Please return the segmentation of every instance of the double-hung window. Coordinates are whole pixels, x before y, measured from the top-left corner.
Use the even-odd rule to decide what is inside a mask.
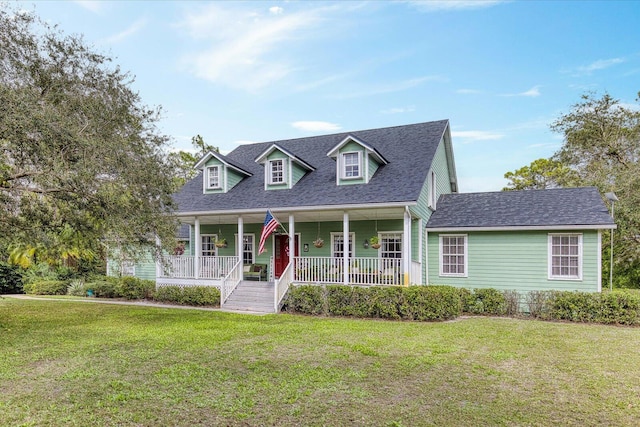
[[[582,234],[549,234],[548,240],[549,250],[549,279],[581,280],[582,276]]]
[[[467,249],[467,235],[440,235],[440,276],[448,276],[467,277],[468,272],[467,265],[468,260]]]
[[[247,265],[248,264],[254,264],[254,234],[245,234],[243,237],[243,264]]]
[[[277,159],[269,161],[269,184],[282,184],[286,183],[285,172],[285,164],[283,159]]]
[[[211,189],[215,189],[220,188],[220,170],[219,166],[212,166],[207,168],[207,188]]]
[[[352,178],[357,178],[361,177],[360,156],[360,152],[348,152],[342,154],[342,163],[343,169],[342,174],[343,178],[349,179]]]
[[[344,258],[344,242],[343,233],[331,233],[332,243],[332,257],[337,258]],[[354,250],[353,244],[355,237],[355,233],[349,233],[348,251],[348,255],[351,259],[354,255],[353,248]]]
[[[217,237],[216,235],[201,235],[201,244],[202,242],[201,251],[201,256],[216,256],[217,252],[215,244]]]

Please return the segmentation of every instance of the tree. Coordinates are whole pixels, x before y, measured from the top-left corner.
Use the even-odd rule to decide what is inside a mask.
[[[525,166],[514,171],[505,173],[504,177],[511,181],[508,186],[503,188],[503,191],[516,190],[539,189],[565,187],[572,186],[576,181],[577,177],[574,170],[573,170],[558,160],[541,158],[533,161],[529,166]]]
[[[195,154],[188,151],[179,151],[170,153],[168,159],[174,174],[174,182],[177,190],[189,180],[195,177],[198,173],[198,171],[194,169],[194,166],[200,158],[209,152],[219,152],[219,148],[205,143],[204,139],[200,135],[196,135],[191,139],[192,146],[195,150]]]
[[[155,243],[155,235],[172,246],[175,233],[175,222],[171,216],[173,184],[165,153],[168,138],[157,131],[160,109],[144,107],[138,94],[131,89],[132,76],[111,65],[111,58],[94,51],[78,36],[69,36],[42,21],[33,14],[13,11],[5,4],[0,4],[0,234],[3,245],[11,247],[12,253],[53,260],[71,257],[78,259],[95,257],[102,252],[105,242],[126,243],[129,250]]]

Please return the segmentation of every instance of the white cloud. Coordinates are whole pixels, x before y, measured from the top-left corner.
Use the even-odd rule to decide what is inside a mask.
[[[131,36],[135,34],[145,27],[147,23],[147,19],[141,18],[133,23],[126,29],[120,32],[105,39],[105,42],[109,44],[114,44],[119,43],[126,40]]]
[[[622,58],[612,58],[610,59],[598,60],[590,64],[583,66],[578,67],[577,70],[580,73],[585,74],[589,74],[595,71],[601,70],[622,63],[626,61]]]
[[[284,9],[280,7],[276,6],[274,6],[269,8],[269,12],[274,15],[279,15],[283,13]]]
[[[441,76],[422,76],[424,77],[415,78],[376,86],[356,92],[335,94],[329,97],[336,99],[343,99],[363,97],[391,93],[406,90],[423,84],[423,83],[435,81],[440,82],[445,82],[449,80]]]
[[[192,38],[202,41],[207,47],[202,50],[186,55],[183,59],[184,66],[198,77],[217,83],[249,91],[256,91],[282,79],[299,67],[295,65],[296,58],[291,53],[292,47],[307,37],[309,31],[315,29],[323,20],[324,16],[330,8],[318,8],[284,14],[271,12],[267,13],[236,7],[235,3],[213,3],[186,16],[177,26],[187,32]]]
[[[382,114],[397,114],[411,112],[415,111],[415,107],[413,106],[408,106],[404,107],[397,107],[384,110],[381,111]]]
[[[245,140],[238,140],[231,142],[236,145],[246,145],[255,144],[256,142],[257,141]]]
[[[471,131],[452,131],[451,134],[454,139],[461,139],[463,144],[466,144],[478,141],[498,140],[503,138],[505,135],[497,132],[473,130]]]
[[[337,131],[342,128],[340,125],[328,122],[320,121],[297,121],[292,123],[291,122],[291,126],[297,129],[308,132],[328,132]]]
[[[539,90],[541,86],[537,85],[526,91],[518,93],[507,94],[503,94],[499,96],[512,97],[537,97],[541,95],[540,90]]]
[[[429,12],[452,10],[457,10],[478,9],[492,7],[507,2],[504,0],[427,0],[429,1],[421,0],[408,0],[403,2],[406,3],[420,11]]]

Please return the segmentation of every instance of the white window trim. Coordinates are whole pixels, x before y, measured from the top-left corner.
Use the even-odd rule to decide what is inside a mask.
[[[203,241],[202,243],[204,237],[211,237],[213,244],[216,240],[217,242],[217,234],[200,234],[200,254],[196,256],[206,256],[204,255],[203,254],[204,249],[203,245]],[[218,256],[218,249],[214,243],[213,250],[214,250],[214,255],[205,255],[208,256]]]
[[[340,153],[340,157],[341,161],[340,169],[341,179],[346,180],[361,179],[363,176],[362,155],[362,151],[351,151],[345,152]],[[358,176],[346,176],[346,164],[344,158],[348,154],[357,154],[358,170]]]
[[[583,233],[548,233],[548,280],[575,281],[583,281]],[[552,241],[553,237],[561,237],[564,236],[578,236],[578,276],[558,276],[552,274]]]
[[[289,169],[288,164],[288,160],[284,158],[280,158],[276,159],[269,160],[266,164],[266,171],[267,177],[266,182],[270,185],[287,185],[288,183]],[[273,177],[272,164],[278,161],[282,161],[282,181],[278,182],[273,182]]]
[[[439,267],[439,275],[443,277],[468,277],[468,260],[469,256],[468,249],[468,234],[439,234],[439,257],[438,261]],[[443,237],[464,237],[464,274],[456,273],[445,273],[443,270]]]
[[[429,176],[429,207],[433,209],[434,210],[436,210],[437,197],[436,196],[437,189],[436,182],[436,175],[435,171],[431,170]]]
[[[331,237],[331,256],[332,258],[336,258],[335,251],[334,253],[335,247],[335,237],[339,236],[343,236],[344,232],[332,232],[330,233]],[[350,254],[349,252],[349,258],[355,257],[355,247],[356,243],[355,236],[355,232],[349,232],[349,239],[351,240],[352,244],[352,249]],[[348,241],[347,243],[347,252],[348,250]],[[343,237],[343,241],[344,243],[344,239]]]
[[[206,169],[206,180],[205,185],[206,189],[218,189],[222,188],[221,182],[222,180],[221,173],[221,169],[219,165],[214,165],[212,166],[208,166]],[[215,186],[211,186],[210,183],[210,172],[212,169],[216,169],[218,174],[218,184]]]
[[[256,253],[255,249],[256,247],[256,243],[255,234],[253,233],[245,233],[243,234],[243,241],[244,239],[244,237],[251,236],[252,238],[252,247],[251,252],[252,250],[252,255],[253,263],[256,263]],[[238,236],[237,232],[236,234],[235,232],[236,245],[241,244],[242,246],[242,251],[244,256],[244,240],[242,243],[239,243]],[[244,257],[243,255],[243,261],[244,263]]]

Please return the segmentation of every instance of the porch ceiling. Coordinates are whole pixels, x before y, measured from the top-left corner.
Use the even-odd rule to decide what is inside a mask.
[[[289,214],[294,213],[295,222],[309,222],[342,221],[345,209],[308,210],[282,210],[272,209],[272,212],[277,219],[284,224],[288,223],[289,218]],[[404,207],[393,206],[395,207],[377,207],[350,209],[346,209],[349,214],[350,221],[397,219],[403,219]],[[201,215],[197,215],[201,224],[237,224],[238,218],[241,215],[245,224],[252,223],[263,223],[267,210],[258,212],[226,213],[217,214],[213,213],[204,213]],[[190,215],[188,216],[179,216],[178,219],[183,223],[194,224],[196,215]]]

